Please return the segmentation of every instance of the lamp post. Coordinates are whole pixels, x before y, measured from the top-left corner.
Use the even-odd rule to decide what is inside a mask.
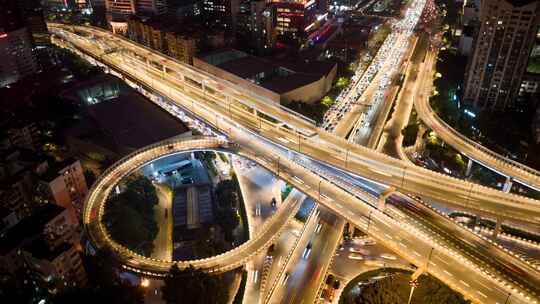
[[[428,267],[428,266],[432,256],[433,250],[434,252],[434,247],[431,247],[430,254],[429,252],[428,258],[426,262],[426,267],[425,265],[426,272]]]
[[[511,293],[508,293],[507,297],[504,303],[505,304],[509,303],[509,300],[511,296]]]
[[[412,298],[415,288],[419,286],[419,283],[417,279],[416,279],[409,281],[409,283],[410,287],[411,285],[411,289],[408,301],[408,304],[410,304],[412,299]]]

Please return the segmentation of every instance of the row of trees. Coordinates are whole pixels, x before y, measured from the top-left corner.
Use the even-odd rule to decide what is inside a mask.
[[[169,304],[179,304],[183,303],[202,304],[220,304],[227,303],[228,297],[228,291],[223,276],[212,276],[199,269],[196,269],[191,266],[181,271],[176,264],[170,268],[169,276],[164,279],[164,285],[162,288],[162,298]]]
[[[149,179],[143,176],[138,175],[127,179],[125,186],[125,190],[119,194],[109,197],[105,207],[105,211],[103,221],[107,226],[112,238],[121,244],[143,255],[149,256],[154,249],[153,242],[157,234],[159,229],[155,220],[154,211],[154,206],[158,203],[158,199],[155,188]]]
[[[240,192],[236,183],[232,180],[223,180],[217,184],[215,191],[217,204],[216,209],[216,221],[223,230],[225,239],[226,241],[231,242],[234,240],[233,231],[239,224],[239,216],[237,211],[240,205],[239,194]]]

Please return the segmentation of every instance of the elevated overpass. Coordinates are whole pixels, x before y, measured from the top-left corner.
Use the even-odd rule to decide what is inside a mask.
[[[540,171],[534,169],[511,159],[495,152],[487,148],[455,130],[442,119],[438,116],[429,103],[429,96],[431,95],[433,79],[433,64],[425,67],[425,72],[419,76],[419,87],[414,98],[414,105],[419,117],[427,127],[431,129],[445,142],[472,160],[483,166],[488,168],[512,180],[534,189],[540,192]],[[504,191],[509,191],[511,187],[506,187]]]
[[[295,157],[290,159],[272,151],[272,147],[266,144],[250,149],[249,143],[252,139],[252,135],[233,131],[227,135],[235,141],[232,143],[212,137],[173,139],[157,143],[134,152],[117,162],[104,173],[93,186],[87,198],[83,212],[83,222],[92,242],[98,247],[106,247],[112,249],[114,256],[128,269],[148,275],[161,276],[175,263],[182,268],[192,265],[212,273],[227,271],[238,267],[270,245],[279,234],[283,226],[298,210],[300,203],[300,197],[290,197],[272,218],[265,223],[260,233],[242,245],[222,254],[204,259],[188,261],[167,261],[143,257],[118,244],[109,235],[101,221],[107,197],[121,179],[151,161],[176,153],[207,149],[232,152],[250,159],[274,173],[301,191],[323,204],[372,236],[379,242],[397,253],[416,265],[426,265],[422,269],[440,279],[475,302],[481,303],[489,299],[497,302],[508,296],[509,292],[513,294],[513,303],[536,303],[534,283],[540,281],[534,269],[516,274],[515,270],[509,271],[509,278],[484,265],[468,253],[426,230],[422,230],[396,212],[387,213],[377,208],[378,198],[359,190],[353,194],[340,187],[336,187],[336,181],[330,176],[321,177],[294,161]],[[509,266],[517,265],[512,261],[508,261]]]
[[[261,139],[269,140],[280,146],[303,154],[313,159],[321,161],[338,169],[350,172],[393,187],[399,191],[431,198],[442,203],[494,218],[512,220],[538,226],[540,222],[540,202],[535,200],[497,190],[421,168],[407,162],[395,159],[373,150],[356,145],[318,128],[310,121],[272,102],[256,96],[237,86],[191,67],[111,33],[100,29],[49,24],[51,31],[69,42],[69,47],[101,62],[125,77],[145,86],[175,101],[177,105],[190,111],[217,129],[227,132],[222,121],[234,121],[234,125],[259,134]],[[117,51],[106,54],[104,50],[108,46]]]
[[[488,286],[497,286],[496,290],[490,289],[493,294],[488,296],[502,303],[509,292],[516,297],[515,303],[535,303],[537,292],[518,284],[511,283],[498,275],[481,268],[460,254],[460,249],[448,249],[444,244],[418,232],[415,228],[391,218],[369,204],[361,203],[358,196],[339,188],[335,184],[301,167],[296,167],[286,177],[288,160],[281,154],[274,158],[269,156],[281,150],[303,154],[313,159],[319,159],[337,169],[348,170],[388,184],[398,184],[397,189],[405,189],[411,182],[402,162],[364,148],[356,146],[318,129],[305,120],[299,128],[294,122],[303,118],[296,116],[287,121],[291,113],[257,100],[240,100],[225,96],[206,81],[195,84],[193,79],[183,79],[181,83],[168,78],[174,71],[172,65],[160,69],[155,67],[157,61],[142,63],[135,56],[142,56],[124,48],[105,55],[92,42],[95,38],[80,38],[68,32],[58,32],[74,42],[69,47],[82,54],[89,54],[117,70],[122,75],[174,100],[178,105],[190,111],[211,125],[225,133],[237,143],[241,142],[242,152],[248,148],[257,152],[247,155],[309,195],[315,197],[356,225],[366,230],[382,243],[417,265],[430,259],[433,254],[440,255],[441,261],[457,261],[448,267],[437,263],[429,272],[478,302],[483,302],[474,288],[480,288],[478,282]],[[387,226],[384,230],[375,230],[373,215],[381,215],[380,224]],[[410,247],[419,246],[415,253],[399,247],[410,243]],[[130,267],[144,269],[136,258]],[[422,173],[432,173],[436,177],[448,177],[423,169]],[[436,188],[438,180],[434,178],[428,185]],[[113,42],[122,38],[112,37],[106,42]],[[469,186],[469,196],[473,197],[473,186]],[[230,266],[239,258],[231,256]],[[395,240],[396,231],[404,236]],[[459,279],[464,280],[468,285],[459,285]],[[150,51],[146,50],[143,54],[153,57]],[[270,114],[261,111],[265,106]],[[484,187],[503,195],[507,194]],[[286,124],[275,118],[283,118]],[[393,219],[396,225],[388,225]],[[422,189],[417,189],[421,194],[425,196]],[[145,49],[135,44],[134,48]],[[459,278],[454,273],[462,272]],[[420,174],[420,180],[427,179]],[[488,212],[494,212],[489,205]],[[94,225],[89,221],[88,226]],[[480,297],[487,295],[483,292]],[[149,269],[155,267],[150,264]]]
[[[171,266],[175,264],[182,268],[192,265],[197,268],[205,269],[210,272],[222,272],[234,269],[246,263],[250,258],[266,249],[280,234],[285,225],[297,212],[302,202],[300,195],[290,195],[280,209],[267,220],[258,233],[249,240],[235,248],[222,254],[208,258],[185,261],[171,261],[145,257],[121,245],[112,239],[102,221],[107,198],[116,186],[122,179],[150,162],[169,155],[197,150],[214,150],[227,152],[236,149],[227,142],[216,138],[203,138],[173,139],[160,142],[136,151],[123,158],[105,171],[94,184],[86,199],[83,212],[83,221],[86,231],[94,246],[101,248],[107,248],[112,249],[114,256],[128,269],[150,275],[159,276],[168,272]]]

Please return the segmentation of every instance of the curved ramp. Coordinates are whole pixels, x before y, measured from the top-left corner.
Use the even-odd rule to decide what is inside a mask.
[[[102,174],[91,189],[85,203],[83,213],[83,223],[93,245],[99,248],[109,248],[117,259],[124,267],[133,271],[156,276],[162,275],[168,271],[173,264],[177,264],[181,269],[190,265],[211,272],[224,272],[241,266],[251,257],[266,249],[279,235],[282,229],[290,218],[292,218],[300,206],[302,195],[292,195],[286,200],[281,208],[264,223],[259,233],[249,240],[239,246],[219,255],[203,259],[184,261],[168,261],[151,258],[140,255],[113,240],[102,223],[102,219],[104,212],[104,207],[108,196],[121,179],[127,176],[142,166],[154,160],[173,154],[196,150],[221,150],[226,151],[231,148],[226,141],[214,138],[199,137],[193,138],[173,139],[159,142],[131,153],[117,162]]]

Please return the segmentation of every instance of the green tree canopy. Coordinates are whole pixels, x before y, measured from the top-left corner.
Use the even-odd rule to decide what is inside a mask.
[[[162,292],[162,298],[169,304],[179,304],[183,303],[198,304],[223,304],[227,302],[228,298],[228,290],[221,277],[216,276],[212,276],[202,271],[191,266],[181,271],[175,263],[171,268],[168,276],[164,280],[164,286],[161,288]]]

